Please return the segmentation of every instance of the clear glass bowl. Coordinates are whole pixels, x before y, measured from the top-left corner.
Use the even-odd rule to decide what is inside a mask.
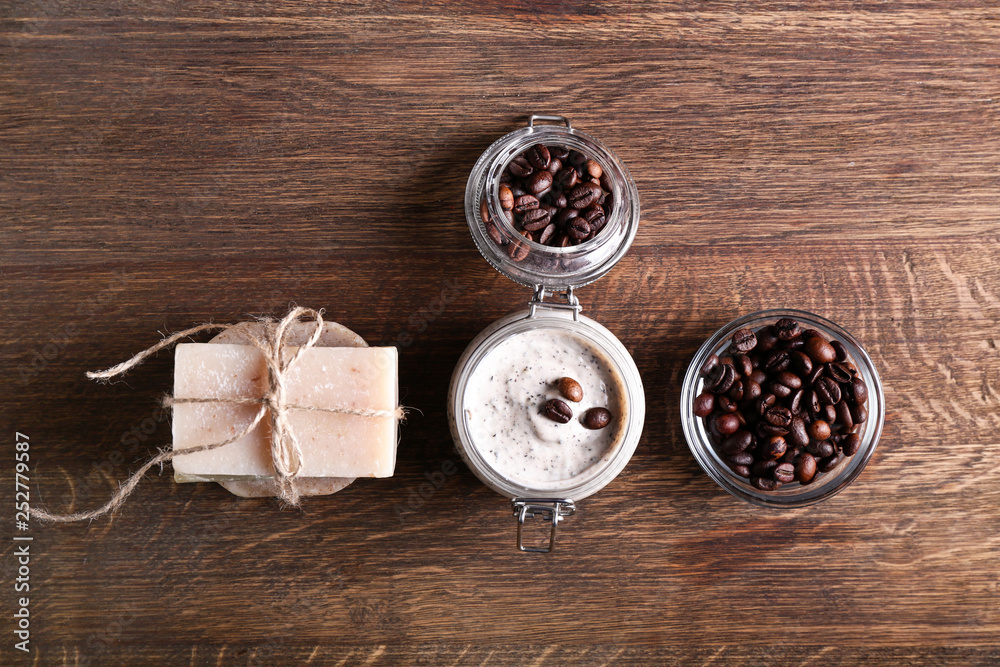
[[[559,289],[586,285],[607,273],[631,246],[637,232],[640,214],[638,193],[634,182],[627,169],[612,151],[594,137],[573,128],[567,118],[555,116],[532,116],[528,126],[505,135],[492,144],[481,156],[473,168],[467,183],[465,202],[466,219],[473,239],[482,255],[495,269],[515,281],[526,286]],[[558,145],[580,152],[600,164],[610,186],[612,206],[605,227],[594,238],[579,245],[559,248],[544,245],[525,239],[508,220],[499,202],[500,177],[511,160],[535,144]],[[480,213],[480,203],[485,198],[491,219],[499,236],[499,244],[492,238]],[[509,251],[512,244],[521,244],[527,248],[525,257],[519,261],[512,258]],[[557,121],[562,125],[535,125],[536,120]]]
[[[628,463],[639,441],[645,419],[645,400],[642,382],[636,365],[620,341],[607,329],[591,319],[565,311],[538,308],[509,315],[494,322],[470,342],[455,368],[449,389],[448,413],[453,439],[462,458],[477,477],[492,490],[509,498],[566,498],[576,501],[592,495],[610,483]],[[563,330],[586,340],[605,356],[620,380],[625,414],[621,416],[622,425],[616,444],[603,458],[573,478],[538,485],[534,488],[526,487],[495,469],[477,447],[466,416],[465,404],[467,389],[479,363],[503,342],[521,333],[540,329]]]
[[[775,309],[756,312],[733,320],[718,330],[701,346],[688,366],[681,388],[680,407],[682,429],[692,454],[706,473],[720,486],[735,497],[760,506],[779,508],[793,508],[806,506],[828,499],[844,489],[856,479],[873,455],[883,428],[885,413],[885,402],[882,383],[871,359],[857,340],[842,327],[820,316],[803,311],[784,309]],[[868,419],[860,430],[861,444],[854,456],[844,458],[837,468],[825,473],[818,473],[812,483],[804,486],[796,482],[785,484],[773,491],[764,491],[752,486],[748,480],[734,473],[714,447],[702,419],[694,414],[694,399],[703,391],[704,379],[699,372],[709,355],[715,353],[721,357],[730,344],[733,335],[738,329],[747,328],[756,331],[783,318],[794,318],[803,329],[816,329],[828,339],[840,341],[868,388]]]

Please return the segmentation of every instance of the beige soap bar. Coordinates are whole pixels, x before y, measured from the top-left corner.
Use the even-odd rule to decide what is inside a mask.
[[[371,409],[393,411],[397,404],[397,353],[394,347],[317,347],[309,348],[286,375],[287,401],[292,404],[329,408]],[[395,417],[366,417],[345,414],[291,409],[288,417],[303,451],[302,477],[388,477],[393,474],[397,439]],[[181,344],[176,347],[174,389],[174,398],[259,398],[264,394],[268,376],[262,353],[254,346],[222,344]],[[172,462],[177,481],[260,479],[275,475],[270,459],[270,421],[266,417],[256,429],[232,444],[217,449],[174,458]],[[175,404],[173,411],[173,445],[176,450],[217,442],[234,436],[250,423],[260,406],[222,403]],[[283,352],[289,357],[296,348],[288,347]]]

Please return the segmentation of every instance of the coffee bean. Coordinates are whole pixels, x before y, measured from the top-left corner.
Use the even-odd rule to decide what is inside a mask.
[[[574,187],[568,194],[568,202],[573,208],[580,209],[586,208],[598,201],[601,195],[602,191],[599,186],[589,183],[583,183]]]
[[[780,436],[774,436],[766,441],[761,448],[761,455],[766,459],[777,459],[784,455],[787,449],[787,445],[785,439]]]
[[[836,359],[836,351],[829,342],[820,336],[814,336],[807,339],[803,350],[811,359],[816,364],[823,364],[831,362]]]
[[[499,189],[499,202],[503,210],[512,210],[514,203],[514,199],[513,194],[510,188],[506,186],[501,186]]]
[[[525,185],[527,190],[534,195],[539,196],[547,192],[551,189],[553,180],[552,174],[546,171],[538,171],[525,180]]]
[[[600,179],[603,173],[603,171],[599,163],[595,160],[589,159],[584,164],[584,168],[585,174],[592,178]]]
[[[503,239],[498,229],[492,222],[488,222],[485,226],[488,234],[495,244],[499,245],[503,245]]]
[[[771,406],[764,412],[763,417],[766,422],[774,426],[782,428],[787,428],[791,425],[792,417],[791,413],[787,408],[775,406]]]
[[[759,384],[752,379],[748,378],[743,380],[743,401],[748,404],[757,399],[761,396],[762,390]]]
[[[769,385],[769,390],[779,398],[786,398],[792,394],[792,389],[776,381],[772,381]]]
[[[817,416],[818,419],[822,419],[830,423],[836,422],[836,411],[833,404],[821,405],[821,409]]]
[[[837,453],[835,452],[820,460],[817,467],[820,472],[826,473],[831,471],[837,467],[842,459],[842,457]]]
[[[507,245],[508,255],[513,261],[522,261],[530,254],[530,249],[526,242],[522,241],[512,241]],[[530,232],[525,231],[521,233],[524,238],[528,239],[532,238]]]
[[[760,331],[756,332],[758,343],[756,349],[762,352],[766,352],[772,350],[777,346],[779,339],[774,332],[773,327],[767,327]]]
[[[801,330],[797,321],[789,318],[781,318],[774,325],[774,331],[778,338],[783,341],[787,341],[800,337]]]
[[[861,441],[861,436],[857,433],[850,433],[843,441],[841,445],[844,455],[849,456],[856,454],[860,447]]]
[[[796,447],[805,447],[809,442],[809,435],[804,421],[799,417],[795,417],[790,424],[789,429],[788,439],[791,444]]]
[[[551,157],[557,159],[562,160],[566,160],[569,155],[569,149],[564,146],[556,145],[549,145],[548,147]]]
[[[808,432],[811,437],[816,440],[827,440],[830,436],[832,431],[830,425],[825,421],[821,420],[817,420],[808,427]]]
[[[534,169],[527,159],[527,158],[522,155],[516,157],[509,163],[508,168],[512,175],[516,177],[521,178],[528,176],[533,173]]]
[[[781,485],[781,483],[775,479],[763,477],[751,477],[751,484],[757,488],[764,491],[773,491],[778,489]]]
[[[849,430],[853,428],[854,424],[850,409],[847,403],[842,400],[835,407],[837,417],[836,421],[840,423],[842,429]]]
[[[734,464],[732,468],[733,472],[739,476],[745,478],[750,478],[750,470],[748,466],[744,465],[736,465]]]
[[[699,371],[701,375],[706,376],[718,367],[719,363],[719,358],[715,353],[709,354]]]
[[[515,199],[513,207],[513,212],[517,214],[522,215],[528,211],[539,208],[540,204],[539,200],[534,196],[530,194],[524,194]]]
[[[736,412],[738,408],[738,403],[727,394],[720,394],[717,398],[717,404],[719,409],[723,412]]]
[[[542,144],[537,144],[532,146],[525,151],[524,155],[528,162],[536,169],[545,169],[549,164],[551,157],[548,148]]]
[[[733,382],[733,384],[727,393],[728,397],[737,402],[743,400],[744,388],[744,381],[739,379]]]
[[[753,366],[751,358],[747,354],[739,353],[734,356],[734,365],[738,373],[748,377],[753,371]]]
[[[590,225],[593,233],[599,232],[606,225],[606,217],[604,211],[599,207],[594,207],[592,206],[580,212],[580,218],[586,220]]]
[[[795,480],[794,465],[788,461],[780,464],[773,470],[773,475],[776,480],[783,483],[790,483]]]
[[[713,411],[715,403],[715,395],[708,391],[704,391],[697,396],[694,403],[694,414],[698,417],[707,417]]]
[[[803,376],[807,376],[813,371],[813,365],[809,356],[801,350],[795,350],[789,352],[792,367]]]
[[[810,454],[806,453],[802,453],[795,462],[795,479],[801,484],[807,484],[811,482],[816,474],[817,466],[816,459]]]
[[[544,245],[549,245],[550,240],[552,240],[558,227],[553,223],[549,223],[539,234],[538,242]]]
[[[824,376],[818,379],[814,384],[814,390],[821,405],[834,405],[841,400],[841,391],[839,385],[832,379]]]
[[[721,435],[729,435],[735,433],[740,427],[739,419],[733,413],[725,413],[719,415],[715,420],[715,427]]]
[[[556,173],[556,182],[565,190],[570,190],[579,183],[579,177],[576,170],[571,167],[567,167]]]
[[[790,363],[790,353],[786,350],[777,350],[768,354],[765,358],[762,365],[764,371],[768,373],[776,373],[787,369]]]
[[[835,360],[839,362],[847,361],[848,357],[848,354],[845,346],[840,341],[836,340],[832,340],[830,343],[835,351]]]
[[[566,403],[558,399],[551,399],[544,404],[543,410],[543,414],[548,418],[559,423],[567,423],[571,420],[573,415],[572,410]]]
[[[551,216],[547,210],[541,208],[537,208],[526,211],[522,217],[522,229],[529,231],[536,231],[544,228],[551,222]]]
[[[855,404],[850,406],[850,410],[853,421],[855,425],[864,424],[868,418],[868,410],[863,404]]]
[[[612,415],[610,411],[602,407],[594,407],[587,410],[584,414],[581,420],[582,425],[587,429],[596,430],[605,428],[612,421]]]
[[[835,450],[834,445],[827,441],[821,442],[812,442],[806,446],[806,451],[819,459],[825,458],[832,455]]]
[[[545,169],[555,176],[563,167],[562,161],[558,158],[552,157],[548,165]]]
[[[867,385],[865,383],[860,377],[854,377],[851,382],[851,394],[856,402],[860,404],[866,403],[868,395]]]
[[[558,382],[558,388],[563,397],[574,402],[580,402],[583,398],[583,390],[581,385],[575,379],[568,377],[562,377]]]
[[[826,376],[834,380],[839,384],[845,384],[850,382],[853,377],[846,365],[841,362],[832,362],[826,365],[825,372]]]
[[[719,394],[723,393],[729,390],[735,380],[735,370],[732,365],[727,363],[719,366],[713,373],[714,380],[708,387],[709,390]]]
[[[754,464],[754,459],[753,455],[745,451],[741,451],[728,457],[730,461],[735,464],[748,466]]]
[[[577,217],[570,220],[567,227],[567,234],[572,238],[579,240],[585,239],[591,233],[591,227],[589,223],[581,217]]]
[[[741,329],[734,333],[732,340],[733,346],[740,352],[745,353],[753,350],[757,343],[756,335],[749,329]]]
[[[754,442],[752,434],[744,430],[738,430],[727,437],[723,442],[721,447],[722,453],[728,456],[732,456],[738,453],[743,452],[750,448]]]
[[[800,389],[802,386],[802,381],[800,377],[788,371],[780,371],[774,375],[775,381],[791,389]]]

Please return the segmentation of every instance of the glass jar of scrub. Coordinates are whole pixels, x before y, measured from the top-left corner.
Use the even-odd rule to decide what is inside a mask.
[[[605,275],[629,248],[637,230],[640,208],[635,186],[623,164],[600,142],[572,128],[565,118],[532,116],[528,126],[500,138],[480,158],[469,177],[465,205],[470,232],[481,253],[500,273],[534,290],[526,311],[515,312],[489,325],[469,344],[453,372],[448,401],[449,420],[456,447],[470,469],[488,487],[510,499],[517,522],[517,546],[522,551],[547,552],[553,549],[558,522],[575,511],[576,503],[610,484],[628,463],[638,443],[644,423],[645,401],[641,379],[630,353],[608,329],[584,315],[574,290]],[[569,211],[557,222],[557,213],[526,215],[513,211],[510,197],[522,199],[527,178],[547,168],[568,186],[535,193],[537,205]],[[542,546],[526,546],[522,531],[527,519],[540,519],[549,523],[548,542]],[[553,234],[565,234],[583,210],[592,222],[603,216],[599,225],[576,224],[575,237],[551,246]],[[535,218],[554,226],[543,239]],[[582,180],[594,186],[573,190]],[[511,174],[510,165],[516,162],[518,175]],[[543,119],[560,125],[537,125]]]

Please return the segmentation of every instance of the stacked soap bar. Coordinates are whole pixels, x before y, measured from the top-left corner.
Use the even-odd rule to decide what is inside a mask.
[[[223,441],[239,433],[251,422],[261,406],[229,403],[224,399],[261,398],[267,389],[268,373],[263,355],[255,346],[223,344],[183,344],[176,346],[174,386],[174,399],[223,399],[212,403],[176,403],[173,410],[173,446],[175,450]],[[288,404],[321,408],[394,411],[398,401],[396,348],[390,347],[311,347],[284,376]],[[292,408],[287,415],[303,452],[301,477],[391,477],[394,469],[397,439],[397,422],[394,416],[366,416]],[[173,458],[175,478],[179,482],[260,479],[275,476],[270,457],[270,420],[266,417],[255,429],[237,441],[221,448]],[[290,357],[297,348],[287,347],[283,353]]]

